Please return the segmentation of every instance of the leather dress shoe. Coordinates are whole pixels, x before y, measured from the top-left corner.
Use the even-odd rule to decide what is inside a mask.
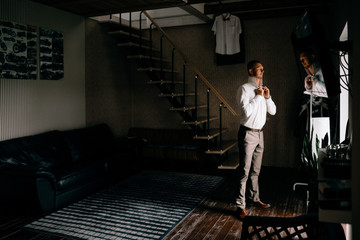
[[[239,208],[237,208],[237,216],[241,219],[243,219],[248,215],[245,209]]]
[[[255,201],[257,202],[253,202],[253,205],[257,207],[264,208],[269,208],[272,206],[270,204],[262,202],[263,201]]]

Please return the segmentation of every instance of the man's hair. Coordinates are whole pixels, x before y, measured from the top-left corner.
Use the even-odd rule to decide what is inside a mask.
[[[316,51],[313,49],[309,47],[305,47],[307,48],[304,48],[299,51],[299,56],[302,52],[305,56],[310,57],[313,55],[314,57],[314,59],[311,59],[315,61],[316,59]]]
[[[249,76],[251,75],[249,71],[251,69],[253,69],[254,65],[258,63],[262,63],[258,60],[250,60],[252,61],[248,62],[247,67],[247,69]]]

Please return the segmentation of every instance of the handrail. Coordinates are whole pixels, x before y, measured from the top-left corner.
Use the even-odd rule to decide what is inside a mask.
[[[146,11],[143,11],[144,15],[155,25],[157,29],[159,29],[169,42],[179,53],[185,61],[188,66],[197,74],[207,87],[211,89],[211,90],[215,95],[231,113],[235,116],[238,114],[235,111],[211,84],[205,77],[197,68],[188,58],[176,45],[165,32],[150,16]]]

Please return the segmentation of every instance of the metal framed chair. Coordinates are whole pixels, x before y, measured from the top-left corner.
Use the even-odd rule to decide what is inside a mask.
[[[243,223],[241,236],[241,240],[248,240],[279,239],[295,239],[328,240],[328,239],[345,240],[345,234],[341,224],[337,224],[318,222],[318,214],[314,213],[293,217],[275,217],[253,216],[248,216],[244,218]]]

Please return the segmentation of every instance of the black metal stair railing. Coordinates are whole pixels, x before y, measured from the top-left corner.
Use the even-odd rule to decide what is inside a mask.
[[[164,77],[163,64],[163,41],[164,35],[162,35],[160,39],[160,81],[164,81]]]
[[[205,128],[201,130],[197,124],[195,125],[197,131],[203,132],[207,136],[208,144],[208,150],[209,152],[212,145],[211,141],[212,139],[210,131],[210,94],[211,90],[209,87],[207,90],[207,111],[206,115],[207,119],[204,125]],[[187,112],[186,109],[186,61],[184,61],[183,66],[183,84],[182,91],[183,89],[181,100],[181,104],[183,107],[184,121],[186,121]],[[194,101],[195,103],[191,118],[193,121],[197,122],[198,112],[197,102],[198,88],[197,84],[198,84],[197,80],[199,75],[195,73],[195,88]],[[166,33],[163,33],[160,38],[160,70],[161,80],[164,80],[163,63],[163,39]],[[222,122],[222,113],[221,109],[224,104],[221,101],[220,106],[219,121],[219,132],[220,140],[219,145],[221,151],[222,148],[223,133]],[[172,68],[171,73],[172,71],[171,79],[172,77],[172,91],[175,87],[174,86],[174,53],[176,49],[175,45],[172,49],[172,61],[171,59]],[[150,36],[152,36],[152,28],[150,28]],[[217,140],[215,137],[215,141]],[[171,92],[174,93],[174,91]]]
[[[140,12],[140,17],[138,47],[137,52],[142,56],[145,52],[142,30],[142,14],[144,14],[151,22],[149,26],[149,31],[150,39],[148,45],[149,62],[140,61],[139,66],[143,66],[143,69],[147,69],[146,74],[148,74],[150,81],[156,82],[160,90],[160,94],[168,99],[171,104],[172,108],[177,110],[182,116],[184,122],[193,122],[189,126],[195,130],[195,133],[198,139],[207,139],[208,145],[208,152],[210,152],[212,147],[217,141],[218,136],[220,141],[218,146],[220,155],[223,153],[223,137],[222,114],[222,108],[227,108],[234,116],[236,113],[217,91],[177,47],[167,35],[153,20],[145,11],[142,12]],[[220,103],[219,112],[219,128],[217,133],[213,136],[210,127],[210,123],[214,118],[210,118],[210,93],[213,93],[215,97],[219,99]],[[200,122],[198,118],[199,117],[198,90],[198,79],[200,78],[207,88],[206,91],[206,118]],[[189,66],[190,71],[194,71],[195,78],[194,79],[194,87],[195,93],[193,94],[194,100],[194,107],[187,107],[187,95],[191,95],[185,91],[187,91],[187,87],[186,76],[187,66]],[[177,94],[176,92],[175,71],[175,53],[179,54],[180,59],[183,58],[182,71],[182,92]],[[171,69],[166,71],[164,59],[164,37],[171,44]],[[154,57],[155,51],[153,47],[153,25],[160,31],[160,47],[159,52],[156,51],[159,57],[155,62]],[[129,43],[133,37],[132,32],[131,13],[129,13]],[[171,81],[166,81],[167,77],[166,73],[170,73]],[[160,66],[160,69],[155,65]],[[165,83],[170,83],[169,85]]]
[[[174,65],[175,53],[175,48],[172,48],[171,66],[171,90],[173,94],[175,91],[175,82],[174,67],[175,63]]]
[[[233,109],[227,102],[218,92],[203,75],[187,57],[176,45],[167,35],[161,27],[155,22],[154,21],[146,11],[143,11],[143,13],[156,27],[165,37],[172,46],[177,49],[177,50],[181,56],[187,64],[199,77],[207,87],[209,87],[216,97],[217,98],[221,101],[231,113],[235,116],[237,115],[235,111]]]
[[[209,139],[210,135],[210,90],[208,87],[207,92],[207,112],[206,117],[207,115],[206,133],[208,137],[208,150],[209,152],[211,148],[210,143],[210,137]]]
[[[183,91],[183,95],[181,99],[182,99],[182,104],[183,108],[185,108],[186,92],[186,62],[184,62],[183,65],[183,86],[182,84],[183,88],[182,86]]]
[[[198,105],[198,93],[197,95],[198,91],[198,75],[195,75],[194,84],[195,93],[194,100],[194,106],[195,108],[193,112],[193,121],[198,122],[198,110],[197,112],[198,108],[197,109]]]
[[[152,29],[153,25],[151,22],[150,27],[150,53],[149,51],[150,59],[150,65],[152,68],[154,64],[153,60],[152,55],[153,50],[152,52],[152,45],[153,41],[152,36]]]
[[[222,126],[222,111],[223,103],[220,103],[219,110],[219,133],[220,131],[219,140],[219,149],[221,149],[222,151],[223,147],[222,145],[223,145],[222,133],[223,135]]]

